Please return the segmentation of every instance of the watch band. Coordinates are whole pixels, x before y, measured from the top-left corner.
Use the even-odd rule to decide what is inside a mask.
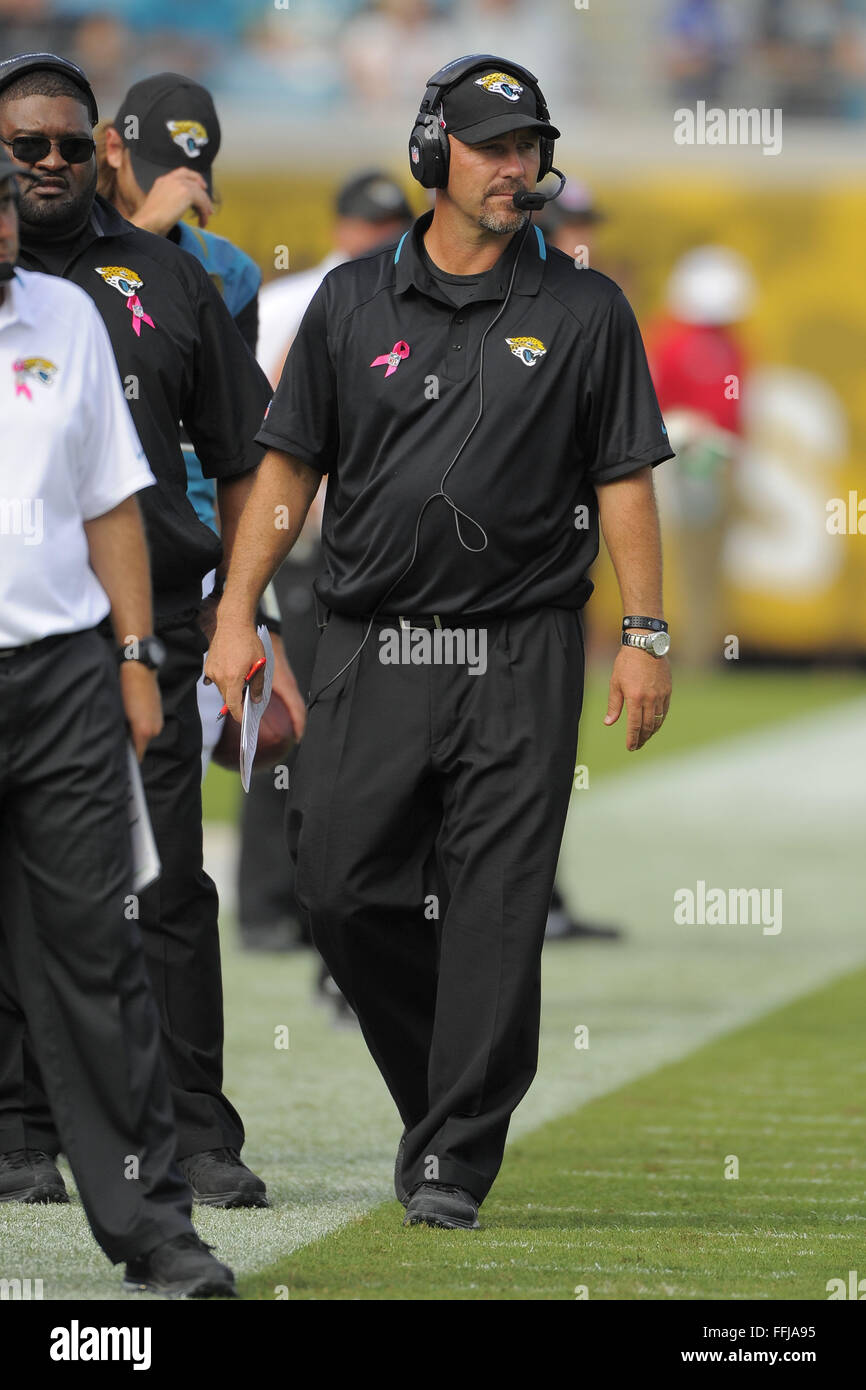
[[[649,629],[653,631],[668,631],[668,625],[666,621],[659,619],[650,617],[629,615],[623,618],[622,625],[624,631],[633,628],[640,628]]]

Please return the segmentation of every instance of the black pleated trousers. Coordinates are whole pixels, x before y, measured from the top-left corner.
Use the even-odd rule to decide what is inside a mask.
[[[140,770],[162,870],[160,879],[140,895],[139,923],[149,977],[157,1005],[177,1127],[177,1158],[222,1146],[241,1150],[245,1135],[240,1117],[223,1092],[223,1002],[216,885],[202,868],[201,728],[195,692],[206,644],[196,622],[192,619],[173,626],[156,628],[168,652],[159,676],[165,728],[148,746]],[[57,1153],[62,1144],[28,1039],[0,1006],[0,1153],[25,1147]],[[101,639],[110,660],[114,643]]]
[[[13,1070],[13,1117],[5,1110],[7,1149],[42,1146],[22,1143],[18,1068],[25,1025],[41,1082],[37,1092],[70,1163],[93,1234],[112,1262],[129,1258],[190,1229],[191,1194],[174,1162],[176,1137],[170,1092],[161,1053],[159,1022],[147,976],[131,881],[127,796],[128,779],[125,728],[115,664],[104,638],[92,630],[0,660],[0,1012],[5,1042],[15,1039],[18,1047],[0,1057],[7,1084]]]
[[[409,1191],[430,1177],[465,1188],[483,1201],[500,1169],[510,1117],[536,1074],[540,1017],[540,956],[573,777],[583,688],[584,653],[581,617],[572,611],[545,609],[486,622],[486,671],[473,675],[468,665],[384,664],[382,630],[396,625],[377,621],[359,657],[329,685],[362,641],[367,623],[333,614],[322,637],[311,683],[312,704],[295,771],[288,827],[290,849],[297,861],[297,895],[308,910],[314,942],[353,1009],[407,1130],[403,1176]]]

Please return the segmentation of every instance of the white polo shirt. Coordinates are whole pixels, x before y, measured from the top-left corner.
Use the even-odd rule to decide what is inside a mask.
[[[123,394],[112,346],[100,315],[84,290],[61,278],[20,270],[5,285],[5,299],[0,308],[0,647],[18,646],[52,635],[92,628],[110,613],[109,599],[91,568],[83,522],[97,518],[139,490],[154,483]]]
[[[308,270],[281,276],[262,288],[259,294],[258,334],[256,355],[260,365],[274,387],[278,382],[284,358],[293,341],[306,309],[326,274],[345,261],[346,257],[334,251],[318,265]]]

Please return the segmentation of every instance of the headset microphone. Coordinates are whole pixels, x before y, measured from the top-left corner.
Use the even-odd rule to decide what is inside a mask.
[[[520,191],[513,195],[513,204],[517,209],[525,211],[539,211],[549,202],[554,200],[560,196],[566,184],[566,177],[558,168],[551,167],[550,172],[559,176],[559,184],[556,190],[551,193]]]

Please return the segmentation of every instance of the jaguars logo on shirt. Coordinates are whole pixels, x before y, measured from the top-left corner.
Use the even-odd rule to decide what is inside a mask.
[[[511,75],[501,72],[490,72],[475,80],[475,85],[479,85],[489,92],[498,94],[510,102],[518,101],[524,90],[523,86]]]
[[[15,380],[15,396],[23,395],[28,399],[32,399],[32,393],[27,381],[38,381],[44,386],[51,386],[58,368],[54,363],[45,358],[37,356],[18,358],[12,363]]]
[[[113,287],[126,297],[126,302],[132,316],[132,325],[137,337],[140,337],[142,323],[148,324],[151,328],[155,328],[155,323],[142,305],[137,292],[144,286],[144,281],[135,271],[123,266],[103,266],[94,268],[107,284]]]
[[[167,120],[166,125],[172,140],[184,153],[189,158],[198,158],[202,148],[210,141],[205,127],[200,122],[192,120]]]
[[[507,337],[505,341],[514,355],[523,363],[529,367],[533,367],[546,354],[547,350],[543,343],[535,337],[527,337]]]

